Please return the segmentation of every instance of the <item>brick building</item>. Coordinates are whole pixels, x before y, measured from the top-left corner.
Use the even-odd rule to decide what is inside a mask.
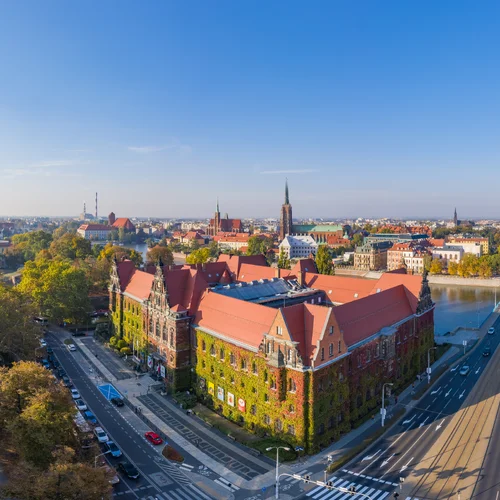
[[[115,335],[123,338],[133,346],[138,360],[163,375],[169,390],[193,388],[204,403],[227,418],[254,432],[274,435],[311,452],[327,446],[378,407],[383,383],[391,380],[396,390],[407,386],[426,366],[427,349],[433,346],[433,305],[426,275],[422,278],[403,274],[385,274],[377,281],[315,274],[314,262],[304,259],[290,271],[268,268],[262,256],[240,257],[223,256],[218,262],[200,266],[167,267],[159,265],[140,272],[130,261],[116,262],[112,266],[110,290],[110,308]]]
[[[241,219],[230,219],[226,213],[224,218],[221,218],[219,207],[219,202],[217,199],[217,204],[216,211],[214,214],[214,218],[210,219],[209,225],[207,230],[207,234],[211,236],[216,236],[219,232],[230,233],[239,233],[243,232],[243,227]]]

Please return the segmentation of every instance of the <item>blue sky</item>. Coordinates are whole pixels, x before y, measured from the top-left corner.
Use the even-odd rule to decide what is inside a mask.
[[[500,43],[500,3],[463,1],[324,1],[122,1],[9,1],[1,3],[0,33],[0,214],[77,215],[85,199],[92,207],[95,190],[99,192],[101,214],[113,210],[118,216],[209,217],[219,196],[222,211],[234,216],[278,216],[285,180],[288,176],[295,216],[451,216],[456,204],[460,217],[500,216],[500,198],[497,193],[500,168],[500,67],[497,60]]]

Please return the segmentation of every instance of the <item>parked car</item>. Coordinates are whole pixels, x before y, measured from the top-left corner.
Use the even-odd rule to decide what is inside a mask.
[[[47,343],[44,339],[40,339],[40,346],[43,347],[47,347]]]
[[[64,386],[68,388],[72,387],[73,384],[72,383],[69,377],[65,375],[65,376],[62,377],[62,381]]]
[[[42,362],[43,367],[47,369],[50,369],[50,365],[47,359],[43,359]]]
[[[469,371],[470,371],[470,367],[466,365],[464,365],[461,369],[459,373],[460,375],[464,376],[468,375]]]
[[[483,356],[486,357],[491,355],[491,348],[489,347],[485,347],[482,353]]]
[[[75,404],[78,410],[82,411],[86,411],[88,408],[84,401],[81,399],[77,399],[76,401],[75,399]]]
[[[110,401],[111,403],[118,407],[120,407],[124,406],[124,403],[122,399],[121,398],[113,397],[115,398],[111,398]]]
[[[488,330],[488,334],[491,335],[495,334],[495,329],[494,327],[490,327]]]
[[[103,443],[105,443],[110,440],[108,436],[102,427],[99,426],[94,429],[94,433],[96,436],[98,440],[98,442]]]
[[[65,376],[66,376],[66,374],[65,370],[61,367],[60,366],[57,370],[57,375],[60,379],[61,378]]]
[[[109,483],[113,486],[114,486],[120,482],[120,480],[118,474],[115,473],[117,472],[108,465],[104,465],[102,468],[106,470],[111,478],[109,481]]]
[[[52,354],[53,353],[53,349],[51,347],[47,347],[46,351],[48,354]]]
[[[76,400],[77,399],[81,399],[81,397],[77,389],[71,389],[71,394],[72,398]]]
[[[75,345],[73,344],[68,344],[67,347],[69,351],[73,352],[77,350]]]
[[[114,458],[119,457],[123,454],[122,453],[121,451],[113,441],[108,441],[104,444],[106,449]]]
[[[151,432],[146,432],[144,436],[150,442],[155,445],[159,445],[163,443],[163,440],[157,433],[153,432],[149,431]]]
[[[88,410],[84,412],[84,418],[90,423],[94,425],[98,424],[97,423],[97,420],[95,416],[91,411]]]
[[[129,462],[123,461],[118,464],[118,469],[124,473],[128,478],[135,479],[139,478],[140,474],[138,470]]]

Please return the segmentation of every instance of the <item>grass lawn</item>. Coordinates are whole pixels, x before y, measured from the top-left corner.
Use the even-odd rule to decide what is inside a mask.
[[[264,455],[275,460],[276,456],[276,451],[274,448],[267,452],[267,448],[284,447],[288,447],[289,451],[281,449],[279,453],[279,458],[280,462],[294,461],[297,457],[297,454],[294,449],[294,447],[283,441],[272,437],[267,438],[262,438],[252,442],[247,445],[258,450]]]

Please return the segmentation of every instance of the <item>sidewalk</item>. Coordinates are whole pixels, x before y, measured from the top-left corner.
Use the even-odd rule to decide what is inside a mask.
[[[184,426],[193,428],[195,432],[187,432],[185,437],[155,413],[141,399],[148,400],[151,388],[159,383],[146,375],[118,380],[79,338],[75,342],[104,378],[113,384],[127,399],[130,405],[139,408],[143,416],[152,426],[168,436],[195,459],[240,488],[253,490],[272,487],[275,482],[275,469],[268,465],[268,472],[262,473],[251,479],[245,479],[200,449],[197,444],[201,435],[205,441],[219,443],[220,448],[227,449],[234,458],[241,457],[245,462],[262,465],[263,461],[248,453],[244,447],[232,443],[225,437],[219,435],[200,420],[192,417],[187,420],[185,413],[165,397],[161,397],[161,404],[169,415],[169,421],[173,418],[184,422]],[[374,419],[369,420],[356,429],[351,431],[329,447],[318,454],[289,465],[284,464],[280,465],[280,471],[292,474],[299,468],[305,469],[320,465],[324,468],[329,454],[335,460],[343,455],[347,449],[355,447],[380,428],[380,413]],[[419,391],[428,384],[423,377],[414,387],[410,386],[398,395],[398,405],[405,406],[407,412],[417,404],[418,400],[412,400],[412,391]],[[433,374],[445,364],[449,366],[461,359],[463,352],[459,346],[453,346],[438,360],[432,364]],[[498,319],[498,313],[492,313],[481,326],[480,330],[483,334]],[[387,419],[395,406],[391,404],[388,408]]]

